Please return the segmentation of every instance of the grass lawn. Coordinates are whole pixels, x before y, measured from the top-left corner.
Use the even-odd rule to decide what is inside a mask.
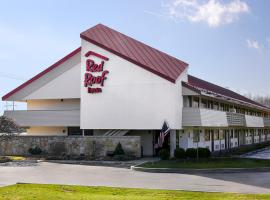
[[[40,200],[53,200],[70,199],[75,200],[79,199],[104,200],[140,200],[138,199],[152,200],[156,199],[161,200],[185,200],[191,199],[202,200],[219,200],[223,199],[230,200],[263,200],[270,199],[270,194],[262,194],[258,195],[252,194],[243,194],[221,193],[190,192],[186,191],[159,190],[139,189],[110,188],[108,187],[97,187],[75,186],[51,185],[27,184],[16,184],[16,185],[5,187],[0,188],[0,199],[11,200],[31,199]]]
[[[163,160],[156,162],[150,162],[142,164],[140,167],[155,168],[171,168],[192,169],[199,169],[220,168],[247,168],[266,167],[270,167],[270,160],[248,159],[250,158],[211,158],[213,159],[208,159],[200,160],[196,161],[196,160],[183,161],[171,160]]]

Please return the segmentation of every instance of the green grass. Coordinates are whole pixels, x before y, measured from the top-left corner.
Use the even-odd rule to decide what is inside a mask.
[[[262,194],[258,195],[252,194],[244,194],[222,193],[196,192],[165,190],[134,189],[115,188],[103,187],[70,186],[58,185],[51,185],[29,184],[16,184],[16,185],[5,187],[0,188],[0,199],[11,200],[28,200],[32,199],[39,200],[63,200],[61,199],[70,200],[85,200],[89,199],[94,200],[154,200],[194,200],[192,199],[201,200],[224,200],[222,199],[231,200],[263,200],[270,199],[270,194]]]
[[[213,159],[195,160],[184,161],[170,160],[163,160],[155,162],[150,162],[140,165],[140,167],[153,168],[170,168],[191,169],[199,169],[220,168],[249,168],[266,167],[270,167],[270,160],[248,159],[250,158],[211,158]]]

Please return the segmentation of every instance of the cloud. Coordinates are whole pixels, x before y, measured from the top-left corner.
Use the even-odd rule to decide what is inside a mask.
[[[239,18],[239,15],[243,13],[248,13],[250,11],[248,4],[240,0],[232,0],[228,3],[224,3],[218,0],[209,0],[205,1],[193,0],[172,0],[164,5],[168,14],[170,18],[177,20],[178,19],[185,19],[191,22],[205,22],[211,27],[217,27],[223,25],[232,23]]]
[[[260,50],[262,48],[258,41],[250,39],[246,39],[247,44],[248,48],[257,49],[255,50]]]

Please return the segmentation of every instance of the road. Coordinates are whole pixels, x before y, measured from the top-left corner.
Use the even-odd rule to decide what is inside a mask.
[[[0,166],[0,186],[14,184],[18,182],[29,183],[54,184],[84,185],[87,186],[107,186],[118,187],[141,188],[151,188],[160,189],[181,190],[201,191],[222,192],[256,193],[270,193],[270,173],[238,173],[190,175],[184,174],[151,173],[133,171],[127,168],[99,166],[92,166],[69,164],[61,164],[45,162],[41,162],[34,166]]]

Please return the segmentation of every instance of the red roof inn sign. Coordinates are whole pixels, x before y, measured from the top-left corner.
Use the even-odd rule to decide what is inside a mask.
[[[88,93],[101,93],[102,91],[102,87],[104,86],[104,82],[107,78],[106,76],[109,72],[108,70],[104,70],[104,63],[110,59],[106,57],[92,51],[90,51],[85,54],[85,56],[89,59],[86,59],[86,71],[84,77],[84,86],[88,88],[87,89]],[[88,57],[90,56],[94,56],[100,58],[102,61],[99,63],[95,63],[95,61],[89,58]],[[98,74],[98,75],[95,74],[99,73]]]

